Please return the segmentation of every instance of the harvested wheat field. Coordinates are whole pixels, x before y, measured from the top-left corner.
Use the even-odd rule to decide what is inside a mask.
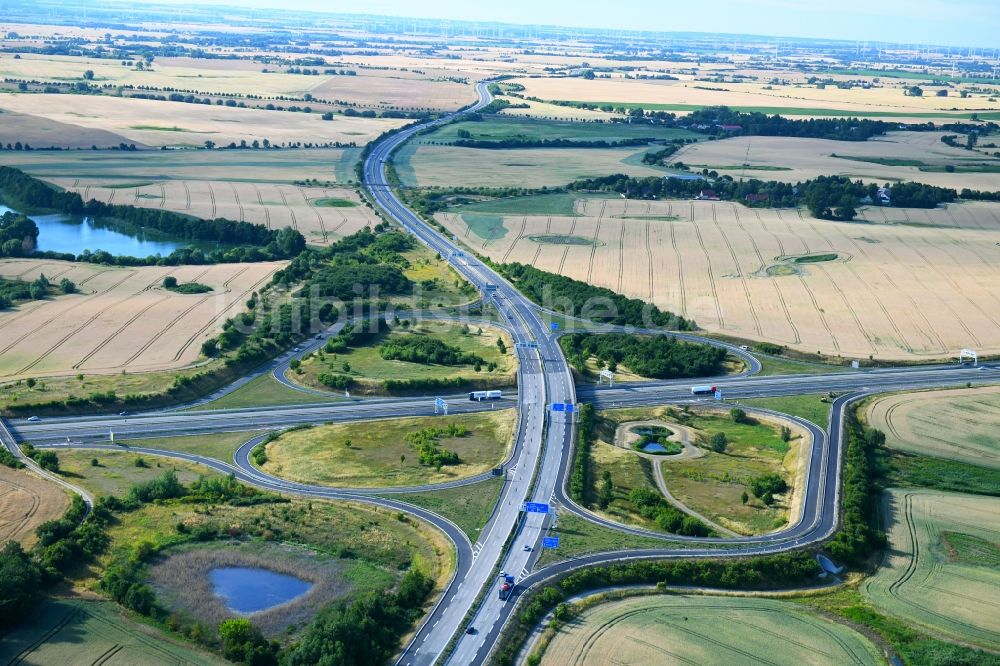
[[[681,161],[695,168],[709,168],[731,176],[793,182],[824,176],[839,175],[881,184],[905,181],[915,181],[959,190],[967,188],[991,191],[1000,189],[1000,160],[983,153],[949,146],[941,142],[942,132],[893,132],[887,135],[860,142],[784,137],[737,137],[715,141],[707,141],[685,146],[670,158],[671,163]],[[944,171],[947,166],[955,167],[955,172]]]
[[[761,598],[668,595],[664,596],[643,596],[601,604],[584,611],[580,617],[562,627],[545,650],[541,663],[545,665],[620,664],[767,664],[783,666],[842,664],[856,666],[883,663],[878,650],[866,637],[848,627],[817,616],[791,603]]]
[[[19,541],[24,548],[30,548],[37,540],[35,529],[44,522],[61,518],[70,505],[70,499],[63,489],[50,481],[46,481],[27,471],[0,466],[0,543],[5,543],[9,540]]]
[[[993,650],[1000,650],[1000,602],[996,593],[1000,583],[1000,499],[943,492],[890,490],[885,496],[887,516],[891,527],[888,531],[889,546],[884,560],[875,575],[865,581],[860,590],[871,602],[888,613],[925,628],[931,633]]]
[[[586,80],[580,77],[538,77],[512,80],[525,86],[524,95],[549,100],[561,100],[606,103],[624,103],[683,112],[705,106],[721,105],[758,110],[763,112],[802,116],[847,115],[886,117],[902,121],[923,122],[929,118],[948,119],[968,117],[970,110],[999,111],[1000,103],[983,96],[961,98],[955,93],[946,98],[906,96],[904,89],[907,84],[902,80],[886,83],[885,87],[840,89],[829,85],[822,89],[807,85],[776,85],[760,83],[728,83],[721,85],[690,80],[649,80],[614,78]]]
[[[1000,423],[1000,386],[972,389],[958,389],[894,395],[879,399],[868,406],[867,417],[870,425],[886,433],[888,447],[913,453],[955,460],[1000,469],[1000,439],[997,435],[997,428]]]
[[[63,188],[79,192],[85,201],[95,199],[103,202],[169,210],[206,219],[224,218],[262,225],[270,229],[293,228],[301,232],[309,244],[328,245],[338,238],[377,224],[379,220],[371,209],[365,206],[353,188],[341,187],[306,187],[284,184],[198,180],[168,180],[157,182],[120,183],[106,180],[57,178],[50,180]]]
[[[956,204],[930,213],[955,221],[952,229],[918,225],[842,223],[813,219],[804,210],[753,209],[729,202],[581,199],[576,202],[577,216],[506,216],[484,239],[458,214],[438,214],[438,219],[469,246],[499,262],[521,262],[647,300],[691,319],[707,331],[782,344],[806,352],[862,358],[901,359],[950,357],[966,346],[984,353],[1000,353],[1000,231],[996,221],[1000,206]],[[866,209],[864,215],[874,218],[881,212]]]
[[[170,146],[201,147],[207,139],[221,146],[236,143],[268,140],[275,145],[297,142],[324,143],[332,142],[364,144],[384,132],[405,124],[402,120],[336,116],[330,121],[324,121],[319,113],[287,112],[103,96],[82,96],[63,94],[18,94],[0,93],[0,109],[11,111],[65,124],[66,132],[52,134],[51,146],[69,145],[96,129],[102,137],[108,132],[123,136],[127,142],[153,147]]]
[[[202,341],[217,334],[224,320],[243,310],[250,294],[266,284],[273,273],[285,264],[278,262],[197,266],[121,268],[69,262],[25,259],[0,261],[0,277],[34,280],[43,272],[49,280],[69,279],[76,283],[81,293],[27,303],[0,313],[0,378],[161,370],[183,366],[198,360]],[[161,288],[164,276],[175,276],[180,283],[197,282],[213,287],[213,292],[194,295],[178,294]]]

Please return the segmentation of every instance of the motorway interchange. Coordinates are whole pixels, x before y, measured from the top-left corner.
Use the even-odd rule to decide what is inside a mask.
[[[723,345],[747,362],[747,374],[705,379],[720,387],[726,399],[837,392],[826,431],[806,421],[789,417],[812,434],[813,441],[803,494],[804,504],[800,520],[779,532],[761,536],[726,539],[681,537],[654,533],[604,520],[575,504],[565,493],[570,470],[574,425],[570,414],[548,411],[552,403],[592,402],[597,408],[703,402],[690,394],[691,381],[661,381],[603,387],[576,387],[557,340],[542,320],[544,312],[488,267],[462,251],[407,208],[386,183],[385,168],[393,152],[426,124],[396,132],[375,145],[364,163],[364,182],[375,203],[392,219],[449,262],[481,292],[488,292],[516,344],[519,358],[516,441],[504,466],[508,474],[494,512],[475,545],[448,519],[405,502],[373,496],[474,483],[486,476],[421,488],[335,489],[291,482],[268,475],[250,465],[249,453],[261,438],[252,439],[238,449],[231,464],[186,453],[134,448],[141,453],[176,457],[196,462],[263,488],[298,495],[369,502],[412,514],[439,527],[455,545],[457,556],[454,577],[399,658],[400,664],[433,664],[447,652],[450,664],[484,663],[515,606],[516,598],[531,586],[566,571],[603,562],[639,558],[718,557],[781,552],[816,543],[830,536],[837,528],[843,416],[846,406],[875,392],[963,385],[972,381],[980,382],[1000,371],[983,366],[940,365],[816,375],[755,376],[761,365],[743,349]],[[30,441],[37,446],[115,447],[107,442],[109,432],[122,439],[283,428],[304,423],[370,420],[434,412],[431,398],[390,398],[236,410],[171,411],[109,417],[81,417],[14,421],[0,429],[5,446],[20,455],[15,441]],[[613,529],[672,542],[687,541],[686,548],[646,549],[594,554],[536,569],[542,538],[549,526],[550,514],[521,512],[524,502],[548,503]],[[511,600],[501,600],[494,590],[500,570],[513,574],[518,582]],[[471,402],[461,396],[447,396],[452,413],[490,409],[492,404]],[[478,101],[460,114],[482,108],[491,101],[486,82],[477,84]],[[280,380],[293,354],[287,354],[265,370]],[[306,353],[322,342],[311,342],[298,353]],[[722,344],[684,334],[687,339]],[[717,548],[722,541],[730,545],[724,551]],[[246,377],[228,390],[246,383]]]

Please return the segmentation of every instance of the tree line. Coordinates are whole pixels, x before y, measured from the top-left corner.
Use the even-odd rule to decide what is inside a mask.
[[[540,270],[532,266],[514,262],[506,264],[490,264],[497,270],[535,303],[576,316],[584,316],[595,321],[617,325],[646,326],[659,326],[681,331],[694,329],[693,322],[671,312],[662,310],[639,299],[629,298],[606,288],[594,286],[582,281]]]
[[[644,377],[661,379],[711,376],[721,371],[726,355],[726,350],[708,345],[685,342],[670,336],[653,336],[618,333],[599,334],[575,333],[560,338],[560,346],[578,369],[585,368],[585,361],[591,357],[597,357],[600,366],[615,372],[621,363],[631,371]]]
[[[632,199],[694,198],[710,187],[716,197],[722,200],[738,201],[750,207],[794,207],[801,204],[806,206],[815,217],[822,219],[853,220],[857,213],[856,208],[865,197],[877,200],[878,185],[855,181],[843,176],[822,176],[792,184],[780,181],[751,179],[738,181],[728,175],[720,176],[710,183],[704,179],[660,177],[630,177],[623,174],[615,174],[609,176],[578,180],[566,186],[570,191],[613,191]],[[954,202],[959,196],[954,189],[918,183],[895,183],[890,190],[893,205],[903,207],[932,208],[941,203]]]
[[[536,139],[517,137],[498,140],[489,140],[462,138],[453,141],[451,145],[459,147],[486,149],[552,148],[611,148],[646,145],[656,141],[656,137],[636,138],[627,138],[619,140],[577,140],[561,138],[553,139]]]

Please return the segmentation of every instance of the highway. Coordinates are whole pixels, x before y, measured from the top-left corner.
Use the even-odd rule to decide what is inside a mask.
[[[556,338],[541,319],[541,310],[491,269],[447,240],[399,201],[385,180],[385,165],[395,150],[426,124],[409,127],[377,143],[363,165],[364,182],[376,203],[400,225],[451,263],[454,268],[494,302],[516,344],[519,361],[519,391],[496,405],[470,402],[463,396],[448,396],[451,414],[514,405],[519,409],[516,437],[498,507],[475,545],[452,523],[436,514],[399,501],[371,496],[372,490],[336,489],[287,482],[255,470],[247,460],[255,439],[240,448],[232,464],[188,454],[146,450],[152,455],[171,455],[203,464],[263,488],[307,496],[371,502],[417,515],[443,529],[457,547],[456,575],[398,659],[401,664],[432,664],[438,661],[454,637],[458,637],[449,663],[476,664],[484,662],[515,605],[497,596],[495,573],[501,569],[518,577],[518,593],[554,574],[590,564],[622,559],[738,555],[780,552],[814,543],[829,536],[837,527],[842,437],[841,427],[845,406],[867,394],[884,391],[1000,382],[1000,371],[953,365],[845,372],[820,375],[759,376],[757,360],[748,363],[750,372],[736,376],[623,384],[612,387],[576,387]],[[604,553],[568,561],[533,571],[550,516],[538,513],[521,514],[524,501],[545,502],[616,529],[649,536],[648,532],[604,521],[575,505],[565,494],[574,430],[571,416],[548,409],[552,403],[577,404],[579,399],[603,407],[712,402],[690,395],[693,383],[718,385],[726,402],[769,396],[837,393],[827,431],[801,420],[814,437],[803,498],[802,520],[776,534],[723,540],[734,546],[720,553],[717,539],[688,539],[690,547]],[[12,436],[35,444],[105,446],[112,430],[117,440],[281,428],[299,424],[365,420],[434,413],[431,398],[387,398],[251,409],[148,413],[122,417],[52,418],[36,422],[12,421]],[[485,82],[477,84],[478,102],[467,110],[479,109],[491,100]],[[261,372],[283,370],[292,355],[286,355]],[[463,633],[467,623],[475,627],[474,633]],[[655,535],[676,542],[685,538]],[[376,489],[382,494],[400,489]]]

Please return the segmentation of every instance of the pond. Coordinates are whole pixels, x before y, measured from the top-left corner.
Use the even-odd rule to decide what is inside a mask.
[[[657,442],[649,442],[642,446],[641,451],[648,453],[665,453],[668,451],[664,446]]]
[[[53,214],[30,216],[39,227],[38,250],[78,254],[88,249],[92,251],[104,250],[115,256],[145,257],[159,254],[165,256],[180,248],[187,247],[187,243],[172,241],[161,237],[154,240],[151,234],[140,233],[133,235],[94,225],[89,218],[75,219],[67,215]],[[0,215],[13,209],[0,205]]]
[[[255,613],[288,602],[306,593],[313,584],[295,577],[260,568],[244,567],[220,567],[212,570],[209,574],[216,596],[223,598],[228,609],[240,613]]]

